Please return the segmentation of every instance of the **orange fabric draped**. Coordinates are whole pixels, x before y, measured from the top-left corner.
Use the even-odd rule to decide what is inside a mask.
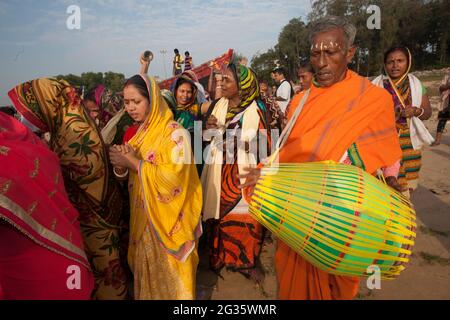
[[[320,88],[313,86],[309,97],[302,110],[285,144],[280,150],[279,159],[281,163],[294,163],[329,160],[339,161],[349,147],[355,142],[363,162],[365,170],[370,173],[374,173],[377,169],[391,165],[401,158],[401,151],[396,131],[393,104],[391,97],[382,89],[375,87],[366,79],[349,70],[344,80],[328,88]],[[352,277],[331,275],[313,266],[280,240],[276,253],[275,260],[277,276],[279,283],[279,299],[351,299],[358,293],[359,277]],[[289,109],[288,118],[292,117],[304,93],[300,93],[293,98]]]
[[[280,162],[306,162],[332,160],[338,162],[348,148],[355,142],[364,163],[366,171],[372,174],[379,168],[391,165],[401,158],[401,152],[396,129],[392,98],[385,90],[375,87],[366,79],[349,70],[344,80],[328,88],[311,87],[310,95],[285,145],[280,151]],[[304,93],[300,93],[292,99],[288,119],[292,116]]]
[[[279,241],[275,257],[276,270],[279,287],[278,298],[281,300],[350,300],[357,294],[359,287],[359,278],[357,277],[331,275],[317,268],[304,259],[284,243]]]

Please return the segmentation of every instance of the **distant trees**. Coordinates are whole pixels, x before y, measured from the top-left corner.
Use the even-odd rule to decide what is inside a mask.
[[[267,80],[270,79],[270,73],[277,65],[284,67],[289,75],[294,75],[302,59],[307,59],[308,57],[309,49],[308,32],[306,24],[299,18],[294,18],[285,26],[284,26],[279,35],[277,44],[271,49],[264,53],[256,55],[252,58],[251,63],[252,68],[256,71],[259,77]]]
[[[79,88],[84,87],[84,91],[85,93],[96,87],[97,85],[102,84],[112,91],[121,91],[125,82],[125,76],[121,73],[117,73],[110,71],[104,73],[100,72],[86,72],[81,74],[81,76],[71,74],[65,75],[59,75],[55,77],[58,79],[63,79],[69,82],[73,86]]]
[[[294,77],[301,60],[309,59],[309,50],[308,27],[311,22],[326,15],[346,16],[358,29],[355,43],[359,49],[350,67],[362,75],[373,75],[378,73],[382,70],[383,54],[390,46],[397,44],[406,45],[411,50],[413,57],[413,69],[444,67],[450,65],[449,33],[450,9],[450,0],[313,0],[312,9],[305,22],[299,18],[293,19],[282,29],[279,35],[277,44],[266,52],[254,56],[251,61],[252,66],[261,78],[270,79],[269,73],[275,66],[275,61],[288,70],[290,75]],[[366,12],[369,5],[378,5],[381,10],[381,29],[367,29],[367,20],[371,14]]]

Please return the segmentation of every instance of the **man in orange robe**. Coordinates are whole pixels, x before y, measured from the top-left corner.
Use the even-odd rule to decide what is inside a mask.
[[[330,160],[342,163],[352,147],[352,154],[357,154],[357,160],[352,159],[351,164],[357,165],[373,175],[378,170],[395,165],[401,157],[401,151],[396,131],[394,111],[391,97],[362,77],[347,68],[355,52],[353,41],[356,34],[356,28],[341,17],[326,17],[313,24],[311,31],[311,63],[315,71],[315,80],[306,101],[293,125],[292,129],[279,153],[279,162],[284,163],[295,163]],[[279,241],[275,257],[276,271],[279,284],[279,299],[351,299],[358,293],[359,277],[354,277],[333,275],[319,269],[312,265],[284,243]],[[249,195],[260,174],[259,169],[253,169],[249,173],[245,184],[241,185]],[[288,110],[288,119],[292,118],[306,92],[301,92],[293,98]],[[396,177],[392,176],[386,181],[393,187],[397,185]]]

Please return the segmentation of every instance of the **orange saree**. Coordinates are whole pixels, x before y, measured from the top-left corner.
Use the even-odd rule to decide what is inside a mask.
[[[330,160],[339,161],[350,147],[357,151],[361,163],[357,165],[372,174],[378,169],[392,165],[401,158],[401,151],[397,135],[391,97],[382,90],[374,86],[366,79],[349,70],[344,80],[326,88],[312,86],[310,94],[291,132],[279,154],[279,162],[284,163],[295,163]],[[351,299],[358,293],[359,277],[337,276],[329,274],[313,266],[285,244],[279,241],[275,259],[276,268],[279,285],[279,299]],[[288,118],[292,117],[304,93],[300,93],[293,98],[289,109]]]

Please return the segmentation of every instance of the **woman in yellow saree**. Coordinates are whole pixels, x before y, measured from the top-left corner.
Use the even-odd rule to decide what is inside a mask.
[[[202,232],[201,223],[202,189],[192,157],[189,134],[173,119],[173,115],[162,97],[158,86],[154,79],[143,75],[136,75],[128,80],[124,88],[125,108],[135,122],[140,124],[137,131],[125,145],[113,146],[110,152],[111,160],[117,176],[125,176],[129,171],[129,184],[131,215],[130,224],[130,238],[128,261],[134,276],[134,299],[195,299],[195,283],[198,258],[196,243]],[[125,136],[131,136],[128,131]]]

